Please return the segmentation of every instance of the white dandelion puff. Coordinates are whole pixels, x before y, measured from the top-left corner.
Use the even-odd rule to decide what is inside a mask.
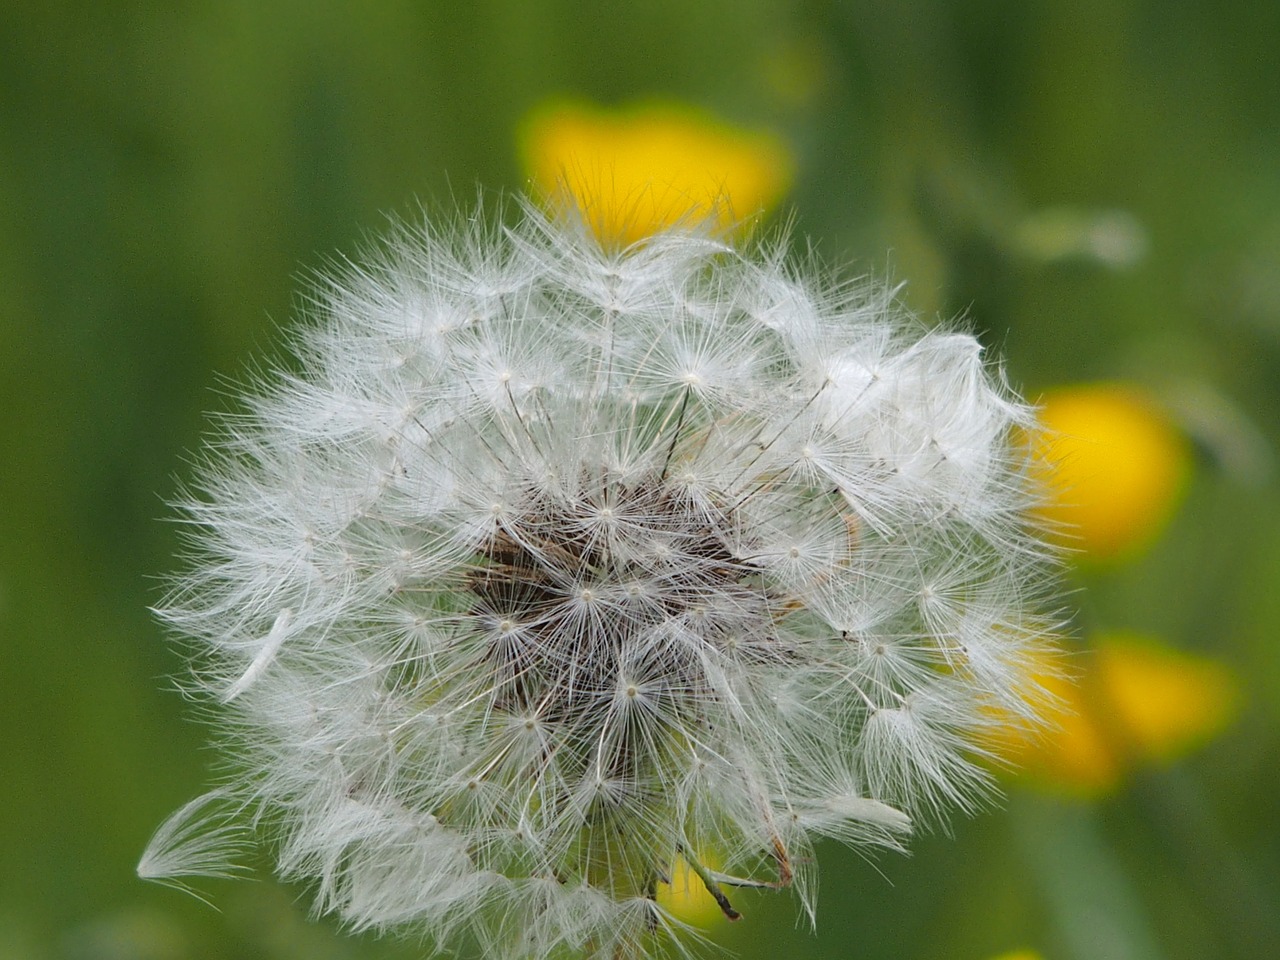
[[[150,880],[225,873],[249,834],[268,842],[281,876],[310,884],[318,912],[335,913],[353,930],[416,931],[443,947],[469,945],[493,957],[628,956],[696,941],[655,897],[675,869],[690,870],[733,919],[732,887],[791,888],[812,917],[815,839],[828,836],[862,848],[900,848],[913,824],[974,805],[990,786],[984,763],[995,716],[1027,716],[1022,674],[1057,625],[1043,612],[1055,562],[1028,516],[1036,497],[1018,435],[1035,420],[969,334],[922,329],[882,287],[834,282],[789,265],[776,246],[741,250],[696,229],[678,228],[621,251],[603,247],[585,230],[525,207],[520,225],[497,231],[476,217],[401,229],[365,263],[325,282],[297,336],[295,372],[265,375],[242,415],[225,419],[188,503],[193,558],[159,612],[194,649],[190,687],[224,723],[235,776],[164,823],[138,868]]]

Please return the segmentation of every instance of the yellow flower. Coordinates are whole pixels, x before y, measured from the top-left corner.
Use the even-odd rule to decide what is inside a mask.
[[[1040,512],[1068,545],[1082,551],[1085,557],[1098,560],[1128,558],[1146,546],[1164,526],[1181,496],[1191,466],[1189,444],[1151,398],[1135,386],[1121,383],[1102,383],[1057,389],[1043,399],[1041,417],[1046,429],[1035,438],[1036,460],[1044,465],[1052,497]]]
[[[1042,955],[1033,950],[1017,950],[992,958],[992,960],[1043,960]]]
[[[1177,651],[1149,638],[1120,633],[1099,637],[1082,665],[1084,671],[1075,683],[1054,674],[1037,677],[1037,682],[1059,700],[1052,728],[1035,739],[1024,738],[1013,744],[1012,759],[1043,785],[1079,795],[1095,796],[1117,788],[1130,770],[1145,763],[1172,761],[1190,752],[1222,731],[1234,717],[1239,697],[1234,677],[1225,666],[1209,659]]]
[[[773,133],[736,128],[689,106],[655,102],[618,110],[606,110],[570,101],[541,106],[526,120],[520,141],[525,170],[540,190],[555,202],[572,202],[604,243],[627,245],[677,223],[711,221],[722,229],[776,204],[790,184],[794,164],[790,151]]]
[[[1122,771],[1120,761],[1110,744],[1107,733],[1088,709],[1082,687],[1076,680],[1054,672],[1035,677],[1040,687],[1054,698],[1053,708],[1049,716],[1050,729],[1029,733],[1019,728],[1009,728],[998,745],[1002,755],[1013,761],[1019,770],[1043,786],[1064,790],[1069,793],[1092,796],[1105,793],[1119,784]]]
[[[1234,716],[1237,703],[1236,683],[1228,668],[1216,662],[1176,651],[1148,639],[1126,634],[1113,636],[1098,646],[1094,671],[1110,713],[1111,725],[1121,740],[1120,748],[1135,756],[1165,762],[1176,759],[1220,733]]]
[[[725,918],[722,909],[695,870],[682,856],[677,856],[673,866],[671,882],[658,884],[655,897],[658,904],[672,914],[679,920],[692,926],[706,928]],[[715,869],[716,865],[713,860],[703,862],[708,869]]]

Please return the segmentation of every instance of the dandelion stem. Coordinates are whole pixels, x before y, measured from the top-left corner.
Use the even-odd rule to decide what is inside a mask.
[[[741,918],[741,914],[733,908],[728,898],[712,874],[692,853],[686,845],[682,844],[679,847],[681,854],[689,866],[702,882],[708,893],[712,896],[727,919],[735,921]]]

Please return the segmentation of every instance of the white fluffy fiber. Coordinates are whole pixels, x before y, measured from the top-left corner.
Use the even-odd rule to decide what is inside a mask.
[[[194,557],[160,613],[194,647],[192,685],[225,727],[236,774],[216,792],[272,847],[281,875],[311,884],[317,906],[358,929],[409,930],[446,946],[467,942],[493,956],[542,958],[560,949],[613,957],[684,938],[652,896],[680,856],[716,862],[715,885],[794,886],[811,912],[814,838],[897,847],[914,818],[973,803],[985,787],[984,759],[994,726],[1030,716],[1026,675],[1051,625],[1037,613],[1052,563],[1026,516],[1034,494],[1016,436],[1033,418],[966,333],[923,330],[882,289],[806,275],[773,246],[741,250],[697,230],[674,230],[623,252],[604,249],[583,230],[524,208],[520,225],[505,231],[465,218],[399,230],[366,265],[348,267],[321,289],[298,337],[296,372],[265,376],[245,415],[226,419],[188,504]],[[186,819],[193,803],[162,829],[144,860],[150,876],[226,871],[211,853],[227,823],[206,842]]]

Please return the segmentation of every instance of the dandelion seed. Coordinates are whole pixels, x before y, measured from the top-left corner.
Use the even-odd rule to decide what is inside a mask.
[[[287,608],[280,612],[263,642],[260,649],[244,672],[227,690],[223,697],[224,702],[230,702],[246,690],[267,668],[276,655],[287,636],[293,612]]]
[[[215,790],[194,799],[177,810],[156,830],[136,868],[139,878],[163,883],[205,899],[179,879],[183,877],[229,878],[244,872],[235,862],[248,848],[249,830],[238,818],[238,812],[226,790]]]
[[[138,867],[150,879],[228,872],[240,825],[269,840],[280,875],[312,885],[317,911],[336,914],[353,930],[414,931],[447,948],[469,943],[493,957],[634,956],[691,942],[664,889],[679,876],[707,891],[722,917],[737,917],[734,888],[792,889],[812,917],[816,838],[896,850],[914,825],[981,798],[994,716],[1031,713],[1013,684],[1056,626],[1041,610],[1055,562],[1028,516],[1038,496],[1020,436],[1035,420],[967,334],[921,329],[881,287],[833,282],[786,265],[776,248],[736,249],[708,229],[675,228],[626,249],[527,205],[520,225],[500,233],[476,217],[400,230],[368,264],[329,281],[297,337],[298,372],[265,377],[245,416],[227,419],[188,504],[194,558],[159,612],[195,649],[191,686],[226,721],[237,777],[166,821]]]

